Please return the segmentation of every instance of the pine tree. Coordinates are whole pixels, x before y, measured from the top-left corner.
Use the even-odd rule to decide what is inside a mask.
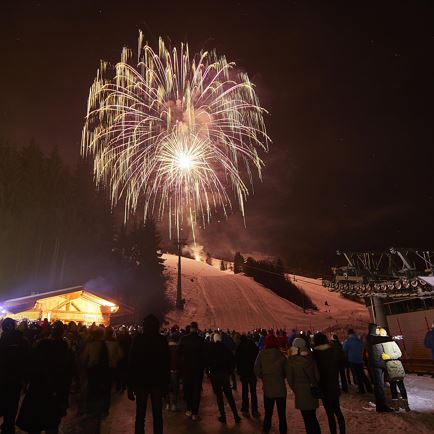
[[[208,251],[206,254],[206,262],[208,265],[212,265],[212,258],[210,253]]]
[[[221,260],[220,265],[220,270],[223,271],[227,270],[227,268],[226,264],[224,260]]]
[[[236,252],[235,256],[234,257],[234,261],[233,270],[235,274],[243,272],[244,264],[244,259],[240,252]]]

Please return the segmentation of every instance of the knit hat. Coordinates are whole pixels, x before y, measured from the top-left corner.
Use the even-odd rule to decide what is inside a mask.
[[[265,339],[265,348],[267,349],[274,348],[278,348],[278,341],[275,335],[269,334],[271,335],[267,335]]]
[[[218,333],[214,333],[213,338],[213,340],[215,343],[223,341],[222,340],[222,338],[220,334]]]
[[[302,338],[295,338],[293,341],[292,346],[298,348],[305,348],[306,346],[306,341]]]

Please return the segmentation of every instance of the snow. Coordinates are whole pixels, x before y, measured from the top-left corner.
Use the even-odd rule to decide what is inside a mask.
[[[351,393],[343,394],[341,398],[341,407],[347,424],[347,434],[400,434],[409,433],[428,434],[434,432],[434,418],[432,400],[434,389],[434,380],[428,377],[419,377],[415,375],[409,375],[405,380],[409,396],[409,403],[412,411],[408,413],[403,412],[387,414],[377,413],[373,410],[365,410],[372,395],[361,396],[357,394],[354,388]],[[201,421],[194,423],[188,420],[183,413],[183,407],[176,413],[164,411],[164,433],[170,434],[238,433],[243,434],[261,433],[262,419],[244,418],[239,426],[234,425],[229,408],[226,408],[228,419],[228,427],[223,427],[217,420],[218,412],[216,402],[209,382],[205,377],[200,410]],[[73,402],[67,416],[62,422],[60,434],[93,434],[97,432],[104,434],[125,434],[134,432],[135,403],[127,400],[126,394],[113,393],[110,415],[103,421],[99,431],[92,418],[85,416],[76,416],[77,403]],[[286,413],[289,428],[288,432],[296,434],[305,434],[301,413],[294,408],[294,399],[292,394],[288,392]],[[329,432],[326,415],[321,405],[317,412],[318,419],[323,433]],[[150,405],[149,403],[146,421],[146,432],[152,432],[152,421]],[[262,386],[259,380],[257,388],[260,411],[263,415]],[[234,391],[234,395],[238,409],[241,404],[241,387],[238,381],[238,391]],[[276,410],[273,416],[271,434],[278,434]],[[19,429],[16,434],[25,434]],[[72,401],[77,399],[76,394]]]
[[[183,311],[171,310],[166,318],[169,323],[184,326],[195,319],[201,327],[224,328],[246,331],[256,328],[274,328],[322,330],[327,329],[351,327],[365,331],[369,318],[367,309],[362,305],[343,298],[338,294],[329,292],[318,280],[296,276],[295,284],[305,291],[317,306],[319,311],[310,311],[304,312],[302,308],[280,297],[268,289],[246,276],[225,271],[220,271],[217,267],[192,259],[182,258],[182,295],[185,300],[185,307]],[[164,254],[166,272],[169,278],[167,293],[170,300],[175,304],[177,279],[177,255]],[[329,306],[323,305],[327,299]],[[216,259],[215,264],[221,263]]]

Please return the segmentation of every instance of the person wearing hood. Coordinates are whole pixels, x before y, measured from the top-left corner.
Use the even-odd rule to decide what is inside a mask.
[[[260,351],[255,361],[254,370],[255,375],[262,380],[264,397],[264,408],[265,414],[263,424],[263,433],[269,433],[274,407],[276,403],[279,421],[279,434],[287,434],[286,407],[286,398],[287,392],[285,382],[285,357],[278,348],[278,342],[276,336],[269,334],[264,341],[265,346],[264,350]]]
[[[319,387],[322,393],[322,402],[327,415],[330,432],[332,434],[337,434],[336,420],[337,420],[340,434],[345,434],[346,430],[344,417],[341,411],[339,400],[340,395],[339,378],[339,369],[342,363],[341,350],[330,345],[326,336],[322,333],[316,333],[314,336],[314,344],[313,357],[319,372]]]
[[[363,394],[367,391],[368,393],[372,393],[372,387],[370,382],[364,371],[364,365],[363,354],[364,346],[362,341],[358,338],[353,329],[349,329],[347,338],[343,345],[343,350],[345,354],[351,370],[356,381],[358,386],[358,393]]]
[[[209,370],[212,387],[217,399],[217,403],[220,414],[218,420],[225,425],[226,421],[226,417],[223,396],[224,394],[232,411],[235,422],[240,424],[241,420],[238,414],[232,391],[230,384],[230,377],[235,365],[235,359],[233,354],[222,342],[222,335],[216,332],[213,336],[213,342],[209,346],[207,356],[207,366]]]
[[[242,401],[241,412],[247,414],[249,413],[249,390],[250,388],[251,406],[252,415],[255,417],[259,416],[258,408],[257,393],[256,394],[257,379],[254,370],[255,361],[258,354],[258,349],[254,342],[244,334],[240,337],[240,343],[236,350],[235,354],[237,371],[240,377],[242,388]]]
[[[318,389],[319,374],[318,369],[311,355],[310,351],[306,346],[306,341],[302,338],[295,338],[292,346],[290,350],[290,355],[287,360],[285,369],[287,381],[295,396],[295,408],[301,411],[307,434],[321,434],[320,426],[316,416],[316,410],[319,406],[318,398],[314,392]]]
[[[151,398],[153,422],[153,430],[154,434],[163,434],[162,403],[164,394],[166,394],[170,376],[170,360],[168,344],[166,338],[159,333],[160,322],[153,314],[146,316],[143,322],[143,333],[136,336],[132,344],[129,359],[128,382],[128,398],[133,401],[136,400],[135,434],[144,434],[146,410],[148,398]]]
[[[374,323],[370,323],[368,328],[367,345],[369,369],[371,370],[374,386],[374,390],[376,409],[377,412],[394,412],[388,405],[387,407],[384,390],[384,375],[386,366],[384,361],[381,356],[383,352],[382,344],[386,342],[390,342],[393,340],[388,336],[379,336],[379,327]]]
[[[3,422],[1,429],[1,434],[11,434],[15,433],[15,421],[20,397],[20,393],[23,381],[24,365],[28,355],[29,347],[21,332],[17,330],[15,321],[11,318],[5,318],[2,322],[2,333],[0,339],[0,416],[3,415]]]

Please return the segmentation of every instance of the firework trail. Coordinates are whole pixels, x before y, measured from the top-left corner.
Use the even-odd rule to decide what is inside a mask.
[[[175,48],[170,51],[160,37],[158,53],[142,41],[144,36],[140,32],[137,61],[134,63],[131,50],[124,48],[119,62],[114,67],[103,61],[89,93],[86,119],[82,135],[81,154],[93,156],[96,182],[110,187],[112,206],[123,200],[125,207],[125,220],[141,206],[145,219],[148,214],[157,214],[161,220],[167,214],[170,234],[174,228],[179,239],[180,229],[186,220],[193,230],[198,221],[204,226],[210,221],[212,213],[222,209],[225,216],[232,207],[230,196],[235,196],[243,216],[245,202],[249,193],[247,185],[252,185],[252,168],[261,179],[262,162],[257,150],[267,151],[270,140],[267,135],[263,117],[265,110],[261,108],[253,86],[246,74],[235,70],[235,65],[213,51],[200,53],[190,57],[188,45],[181,44],[179,51]]]

